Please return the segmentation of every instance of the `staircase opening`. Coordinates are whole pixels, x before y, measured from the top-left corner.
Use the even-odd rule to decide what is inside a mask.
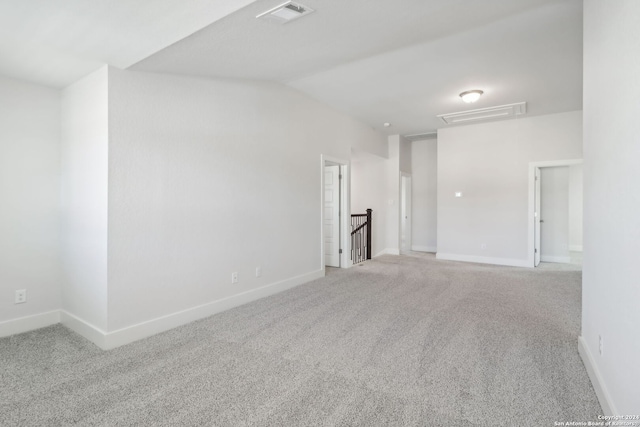
[[[367,209],[365,214],[351,214],[351,256],[352,264],[357,264],[369,259],[371,259],[371,229],[372,209]]]

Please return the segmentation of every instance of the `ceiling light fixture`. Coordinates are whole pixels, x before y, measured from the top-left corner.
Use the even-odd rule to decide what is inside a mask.
[[[461,92],[459,96],[461,97],[464,102],[468,103],[472,103],[477,101],[483,93],[483,91],[481,90],[468,90],[470,91]]]
[[[391,126],[391,124],[387,122],[385,124],[384,122],[384,127],[388,127],[387,128]]]

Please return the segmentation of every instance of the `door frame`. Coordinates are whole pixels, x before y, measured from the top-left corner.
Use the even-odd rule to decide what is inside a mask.
[[[399,217],[400,221],[399,240],[399,251],[412,251],[412,198],[413,185],[412,180],[412,174],[404,172],[400,172],[400,204]],[[408,249],[404,249],[402,243],[402,227],[403,221],[402,214],[403,208],[406,208],[407,206],[403,206],[403,201],[405,205],[408,205],[409,212],[407,212],[409,225],[408,227],[409,235],[406,239],[408,243]],[[406,195],[403,189],[403,180],[407,180],[409,184],[409,189]]]
[[[320,207],[320,269],[324,271],[325,267],[324,230],[325,179],[324,175],[326,162],[339,166],[339,171],[342,176],[340,183],[340,197],[339,234],[340,248],[342,252],[340,255],[340,268],[349,268],[353,265],[350,256],[350,218],[351,214],[350,209],[350,161],[333,157],[321,154],[320,171],[321,176],[320,185],[321,190]]]
[[[543,161],[529,162],[529,176],[528,207],[528,258],[527,265],[530,267],[535,268],[535,257],[536,229],[535,225],[536,217],[535,215],[536,211],[536,169],[541,168],[548,167],[569,166],[583,163],[583,159],[567,159],[565,160]]]
[[[535,193],[534,198],[535,202],[534,211],[534,263],[533,267],[537,267],[541,261],[541,220],[541,181],[542,172],[539,166],[534,167],[535,181]]]

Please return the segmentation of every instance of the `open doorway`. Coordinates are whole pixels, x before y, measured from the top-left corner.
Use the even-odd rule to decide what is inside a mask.
[[[345,236],[348,228],[346,219],[349,215],[348,200],[348,163],[322,155],[322,216],[322,242],[321,246],[322,260],[322,266],[327,267],[345,268],[350,266],[348,258],[344,255],[349,253],[348,240]]]
[[[567,160],[566,161],[538,162],[530,164],[530,230],[533,236],[530,248],[530,259],[534,268],[542,262],[581,264],[582,258],[582,160]]]

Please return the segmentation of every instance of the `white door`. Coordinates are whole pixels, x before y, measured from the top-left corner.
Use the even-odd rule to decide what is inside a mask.
[[[541,195],[541,173],[540,168],[535,167],[535,172],[535,228],[534,261],[534,265],[535,267],[539,266],[541,253],[540,252],[541,232],[540,225],[540,217],[541,203],[540,199]]]
[[[340,175],[339,166],[325,166],[324,177],[325,188],[324,211],[324,238],[325,260],[325,265],[332,267],[340,267],[340,224],[339,220],[340,204]]]
[[[407,176],[402,176],[401,179],[401,249],[404,251],[410,251],[412,243],[411,228],[411,177]]]
[[[566,263],[570,262],[569,241],[569,166],[560,166],[556,167],[542,167],[540,178],[541,183],[540,204],[540,244],[539,249],[541,261]]]

